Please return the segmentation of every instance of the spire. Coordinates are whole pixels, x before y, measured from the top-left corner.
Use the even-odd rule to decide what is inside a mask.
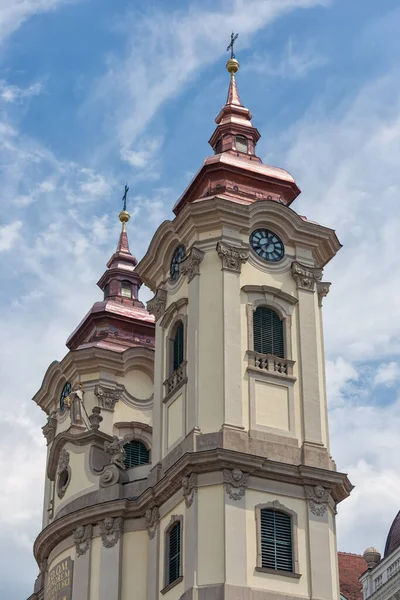
[[[255,148],[260,136],[258,130],[252,125],[251,120],[252,116],[249,110],[241,102],[237,86],[236,75],[240,66],[238,61],[233,53],[233,43],[236,38],[232,35],[232,40],[227,49],[232,49],[232,53],[231,57],[226,64],[226,68],[230,75],[230,79],[226,103],[219,113],[216,119],[217,127],[209,141],[216,155],[225,152],[230,152],[245,159],[259,160],[255,155]]]
[[[119,215],[119,219],[122,223],[122,227],[120,236],[116,251],[117,253],[122,252],[130,254],[128,238],[126,228],[126,224],[130,219],[130,214],[125,209],[121,211]]]

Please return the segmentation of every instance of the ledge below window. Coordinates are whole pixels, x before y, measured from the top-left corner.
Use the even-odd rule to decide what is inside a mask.
[[[267,374],[282,379],[284,378],[294,382],[296,379],[293,375],[293,369],[294,361],[269,354],[263,354],[253,351],[247,350],[248,360],[248,369],[255,372]]]
[[[161,594],[165,594],[169,591],[174,587],[183,581],[183,576],[181,576],[169,584],[161,590]]]
[[[187,382],[186,367],[186,362],[183,362],[168,378],[164,383],[165,395],[163,399],[164,402],[171,397],[171,395],[175,392]]]
[[[301,578],[301,574],[282,570],[278,570],[264,567],[257,567],[254,569],[258,572],[262,572],[264,573],[271,574],[288,577],[297,579]]]

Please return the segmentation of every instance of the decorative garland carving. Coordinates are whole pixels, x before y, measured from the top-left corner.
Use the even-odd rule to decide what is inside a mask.
[[[152,299],[147,302],[147,310],[149,313],[154,315],[156,322],[164,314],[166,305],[167,297],[167,291],[163,289],[158,288],[155,295]]]
[[[186,275],[189,283],[196,275],[200,275],[200,264],[204,258],[204,252],[197,248],[196,247],[192,247],[189,254],[185,260],[181,262],[179,266],[181,274]]]
[[[70,455],[68,451],[64,448],[63,448],[60,453],[59,457],[57,470],[58,474],[65,470],[69,467],[70,457]]]
[[[105,548],[110,548],[116,545],[120,539],[122,530],[123,523],[123,519],[120,517],[113,518],[111,517],[107,517],[99,523],[101,539],[102,539],[102,543]]]
[[[246,489],[248,485],[248,481],[249,473],[244,473],[239,469],[236,468],[231,470],[223,469],[223,475],[225,487],[225,491],[232,500],[238,500],[244,496]]]
[[[91,524],[85,526],[81,525],[76,528],[73,534],[73,538],[76,550],[77,556],[82,556],[86,553],[90,546],[92,536],[93,528]]]
[[[298,289],[302,289],[310,291],[314,291],[315,287],[315,283],[320,281],[322,277],[322,269],[309,267],[301,264],[295,260],[292,264],[292,275],[296,282]]]
[[[145,519],[146,525],[148,532],[149,539],[154,539],[159,525],[160,518],[159,511],[158,507],[154,507],[149,509],[145,512]]]
[[[311,512],[316,516],[320,517],[324,515],[327,509],[330,493],[330,489],[324,487],[319,485],[314,486],[310,486],[306,485],[305,488],[306,497],[308,501]]]
[[[195,495],[197,491],[197,477],[195,473],[193,473],[188,477],[186,476],[182,478],[181,485],[182,483],[182,490],[185,501],[186,507],[188,508],[192,505]]]
[[[331,284],[330,282],[317,282],[317,286],[318,302],[319,306],[322,306],[322,302],[324,297],[326,297],[329,292]]]
[[[113,389],[101,386],[102,385],[96,385],[94,391],[95,394],[98,399],[98,403],[101,409],[112,411],[114,410],[116,402],[121,398],[122,392],[121,390]]]
[[[111,462],[124,471],[126,468],[125,464],[124,462],[126,458],[126,452],[124,446],[126,442],[122,439],[118,438],[118,436],[114,435],[111,442],[109,441],[104,441],[104,449],[111,457]]]
[[[42,427],[42,431],[48,445],[53,441],[55,436],[57,425],[57,418],[53,415],[49,415],[48,418],[47,423]]]
[[[218,254],[222,261],[222,270],[229,270],[240,274],[242,264],[246,262],[249,257],[249,253],[248,249],[240,247],[233,246],[228,244],[224,242],[218,242],[216,249]]]

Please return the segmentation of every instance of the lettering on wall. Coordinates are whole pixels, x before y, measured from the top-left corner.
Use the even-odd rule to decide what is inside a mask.
[[[48,576],[46,596],[45,596],[46,600],[72,600],[73,563],[72,559],[68,557],[55,565],[50,571]]]

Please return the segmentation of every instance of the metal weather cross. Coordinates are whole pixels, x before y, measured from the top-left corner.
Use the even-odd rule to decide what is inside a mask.
[[[235,58],[234,49],[234,44],[239,35],[238,33],[236,34],[235,35],[232,31],[231,37],[231,41],[226,50],[228,51],[231,50],[231,59],[233,59]]]
[[[122,198],[123,204],[123,211],[126,211],[126,206],[127,194],[129,190],[129,187],[125,183],[124,194]]]

